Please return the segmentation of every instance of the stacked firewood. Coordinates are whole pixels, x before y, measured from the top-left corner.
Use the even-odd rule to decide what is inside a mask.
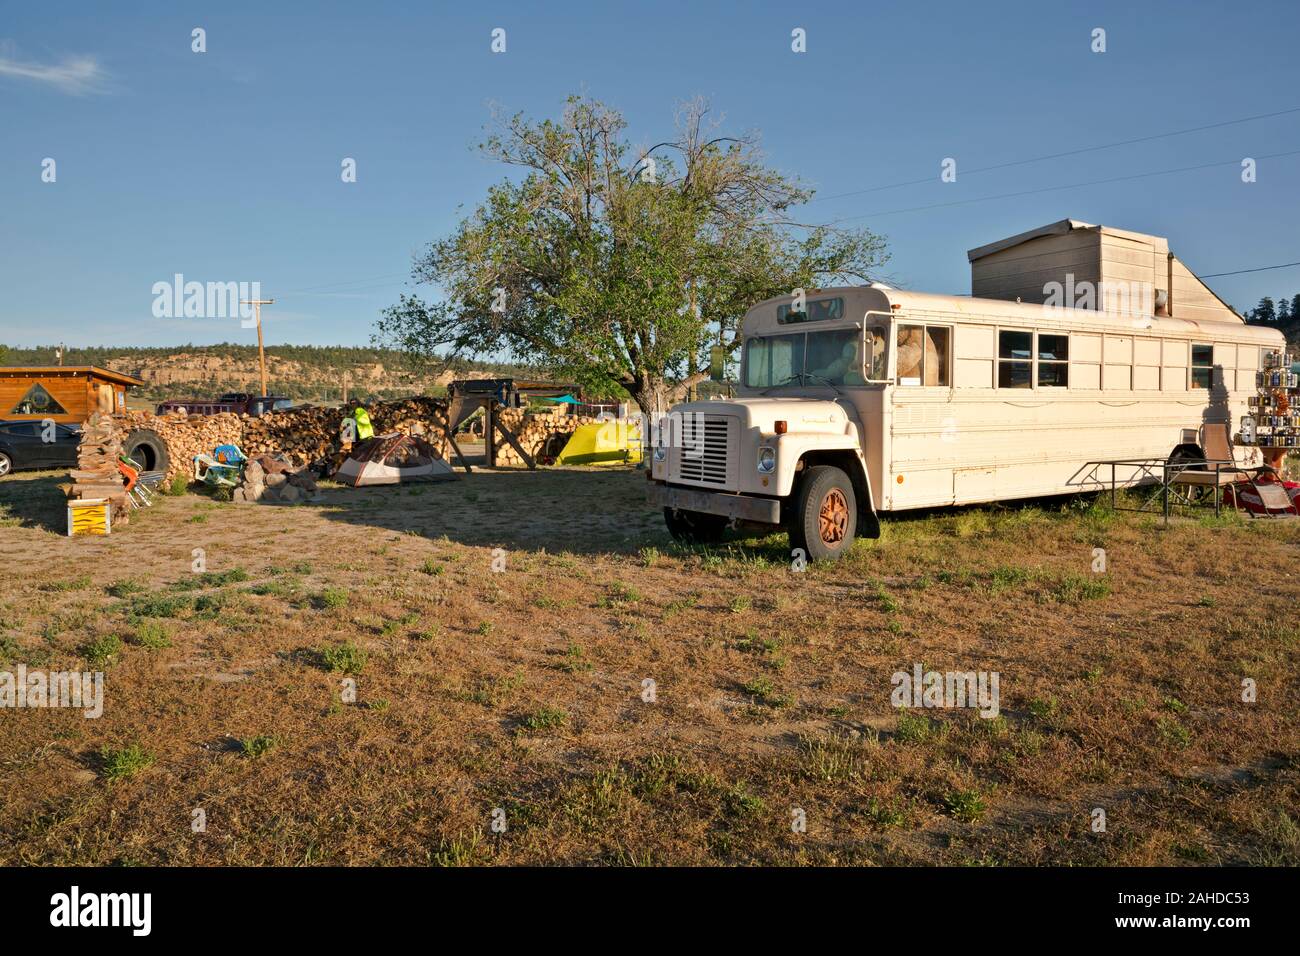
[[[240,416],[230,413],[202,416],[171,413],[161,417],[146,411],[134,411],[118,418],[124,429],[124,436],[137,429],[147,429],[155,432],[168,448],[169,462],[165,480],[169,482],[177,475],[189,477],[193,474],[193,457],[202,454],[211,455],[217,446],[225,444],[240,445],[243,432],[243,424]]]
[[[511,432],[526,452],[538,463],[548,450],[557,451],[563,447],[563,441],[582,425],[594,423],[599,420],[589,416],[532,413],[521,409],[503,409],[498,411],[497,417],[501,424]],[[524,465],[523,460],[505,438],[498,433],[497,440],[497,465],[502,466]]]
[[[263,455],[279,455],[300,466],[327,458],[337,452],[344,438],[342,423],[345,415],[350,417],[356,403],[343,408],[324,408],[311,406],[270,413],[259,418],[243,418],[243,450],[251,457]],[[446,421],[446,402],[438,399],[419,397],[385,402],[378,402],[365,406],[376,434],[423,431],[426,438],[436,445],[441,445]]]
[[[112,503],[114,525],[127,524],[127,497],[123,477],[118,468],[119,457],[122,453],[122,433],[118,424],[111,418],[95,412],[83,427],[76,468],[71,471],[72,484],[68,489],[68,497],[76,499],[107,499]]]

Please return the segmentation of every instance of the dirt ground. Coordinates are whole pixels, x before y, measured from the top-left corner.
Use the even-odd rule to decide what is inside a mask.
[[[643,499],[644,473],[622,468],[481,472],[453,483],[361,490],[327,488],[322,502],[298,506],[225,505],[196,494],[165,499],[112,537],[66,539],[58,474],[18,474],[0,483],[0,669],[103,670],[105,705],[99,720],[68,709],[0,710],[0,864],[1300,864],[1300,523],[1201,518],[1160,530],[1153,519],[1075,501],[953,511],[888,520],[879,542],[861,542],[843,563],[794,571],[782,536],[740,538],[715,549],[677,549]],[[922,670],[997,672],[1001,713],[989,720],[966,708],[894,708],[892,674]]]

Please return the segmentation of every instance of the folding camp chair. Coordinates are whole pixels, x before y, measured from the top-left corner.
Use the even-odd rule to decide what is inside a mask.
[[[1212,494],[1219,495],[1232,488],[1231,498],[1234,509],[1240,509],[1241,503],[1237,488],[1248,486],[1263,504],[1264,511],[1261,517],[1298,513],[1283,485],[1272,481],[1260,482],[1260,476],[1274,473],[1268,466],[1242,467],[1238,465],[1230,436],[1230,426],[1226,423],[1206,423],[1201,430],[1202,447],[1207,455],[1205,461],[1179,471],[1170,478],[1170,483],[1210,489]]]
[[[193,457],[194,471],[193,476],[195,480],[213,487],[236,487],[242,478],[243,470],[243,463],[234,464],[218,461],[215,457],[204,454],[200,454]]]
[[[129,505],[134,508],[152,506],[157,486],[163,479],[164,473],[159,471],[147,472],[140,471],[140,464],[123,454],[118,461],[118,469],[125,481],[125,488]]]

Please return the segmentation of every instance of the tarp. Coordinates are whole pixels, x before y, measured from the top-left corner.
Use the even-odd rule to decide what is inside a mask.
[[[581,401],[570,394],[557,397],[549,397],[542,399],[545,401],[575,405],[582,404]]]
[[[421,438],[395,433],[373,437],[357,443],[335,474],[336,481],[354,486],[388,485],[418,481],[453,480],[457,477],[449,464],[438,456],[436,449]]]
[[[578,427],[556,460],[557,464],[611,464],[634,463],[641,460],[639,426],[624,419],[584,425]]]

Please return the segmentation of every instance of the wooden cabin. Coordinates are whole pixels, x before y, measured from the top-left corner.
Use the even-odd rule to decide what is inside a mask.
[[[75,424],[84,422],[96,411],[112,414],[126,412],[126,388],[144,386],[143,380],[96,366],[37,366],[33,367],[0,367],[0,421],[51,419],[58,423]]]

